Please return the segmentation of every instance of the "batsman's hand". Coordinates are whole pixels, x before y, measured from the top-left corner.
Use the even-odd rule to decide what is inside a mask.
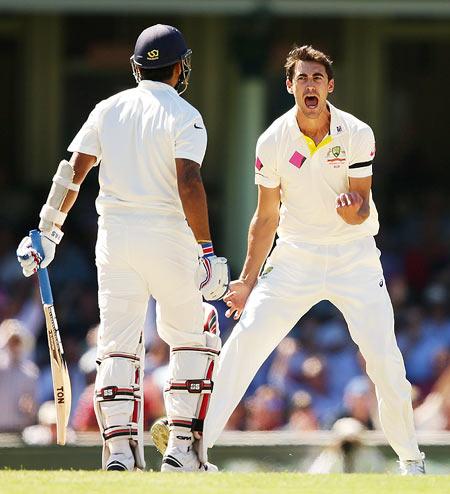
[[[44,255],[43,259],[41,256],[32,246],[31,238],[27,236],[23,238],[18,247],[16,252],[18,261],[21,265],[24,276],[28,277],[37,272],[38,268],[46,268],[51,263],[54,258],[57,244],[50,239],[45,233],[41,232],[41,239]]]
[[[226,258],[222,257],[218,257],[214,255],[199,258],[199,266],[197,272],[197,277],[200,290],[205,300],[210,301],[215,300],[219,300],[224,296],[228,289],[229,283],[229,269]]]
[[[253,287],[241,280],[235,280],[230,283],[229,289],[228,293],[224,296],[224,301],[228,307],[228,309],[225,314],[226,317],[229,318],[233,316],[234,320],[239,319],[245,306],[247,300],[251,292]]]

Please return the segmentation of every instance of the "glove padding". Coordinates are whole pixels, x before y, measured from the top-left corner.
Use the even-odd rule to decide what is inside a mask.
[[[27,236],[23,238],[18,247],[16,252],[18,261],[21,265],[24,276],[28,277],[37,272],[38,268],[46,268],[52,261],[54,259],[56,247],[56,243],[48,238],[45,233],[41,232],[41,241],[44,254],[44,258],[42,259],[41,255],[33,248],[31,238]]]
[[[200,290],[205,300],[209,301],[214,300],[220,300],[225,294],[227,292],[230,280],[229,268],[227,263],[227,259],[223,257],[218,257],[214,255],[206,257],[201,257],[199,260],[199,266],[197,270],[197,277]]]

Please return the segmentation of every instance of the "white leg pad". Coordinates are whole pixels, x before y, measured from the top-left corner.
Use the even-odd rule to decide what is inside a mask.
[[[193,433],[194,438],[201,441],[204,420],[209,404],[210,396],[213,391],[215,371],[217,367],[216,361],[220,353],[221,343],[217,321],[217,314],[215,308],[206,303],[204,331],[204,346],[180,346],[171,348],[170,371],[170,377],[165,390],[165,402],[170,431]],[[199,457],[201,462],[206,462],[206,454]]]
[[[143,374],[141,364],[143,360],[141,355],[135,355],[120,353],[111,353],[104,356],[99,363],[95,388],[94,406],[97,419],[103,440],[103,448],[102,465],[105,470],[110,453],[108,445],[113,441],[121,439],[128,439],[135,458],[136,468],[145,469],[143,434],[143,396],[141,395]]]

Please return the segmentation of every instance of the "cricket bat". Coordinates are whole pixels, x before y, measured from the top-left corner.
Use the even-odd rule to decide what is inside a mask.
[[[66,444],[66,435],[71,406],[71,387],[67,364],[65,358],[54,308],[52,292],[47,269],[45,268],[37,270],[41,297],[45,318],[48,341],[55,404],[57,425],[57,444],[62,445]],[[40,234],[39,230],[31,230],[30,235],[33,248],[44,258]]]

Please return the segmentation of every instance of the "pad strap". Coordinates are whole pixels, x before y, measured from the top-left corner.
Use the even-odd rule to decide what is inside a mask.
[[[202,394],[211,394],[213,390],[213,381],[209,379],[192,379],[188,380],[172,380],[168,383],[168,387],[163,391],[171,393],[179,393]]]
[[[67,217],[67,214],[60,211],[47,204],[44,204],[40,212],[39,217],[43,220],[51,224],[55,223],[62,226],[64,222]]]
[[[120,401],[133,401],[142,399],[139,393],[139,386],[136,386],[128,388],[120,388],[117,386],[109,386],[102,388],[95,393],[96,399],[99,402],[109,401],[113,400]]]
[[[204,353],[211,356],[218,356],[220,353],[220,351],[210,347],[189,347],[185,346],[187,347],[174,347],[170,350],[174,353],[175,352],[183,351],[192,352],[199,352]]]
[[[53,178],[52,181],[66,188],[67,189],[77,192],[80,190],[80,185],[74,183],[56,174]]]
[[[193,419],[179,418],[172,418],[168,423],[170,429],[175,428],[184,428],[190,431],[195,432],[203,432],[204,419],[192,418]]]
[[[102,434],[105,441],[107,441],[116,438],[126,438],[136,440],[138,435],[138,428],[136,423],[130,423],[125,426],[111,426],[105,429]]]
[[[47,238],[53,242],[58,245],[61,241],[63,237],[64,234],[60,229],[53,225],[53,226],[50,230],[46,230],[41,232],[43,236]]]
[[[140,362],[140,358],[137,355],[133,354],[122,353],[112,352],[113,353],[108,353],[103,356],[102,358],[97,360],[97,364],[99,364],[104,360],[108,358],[123,358],[132,360],[138,363]]]

